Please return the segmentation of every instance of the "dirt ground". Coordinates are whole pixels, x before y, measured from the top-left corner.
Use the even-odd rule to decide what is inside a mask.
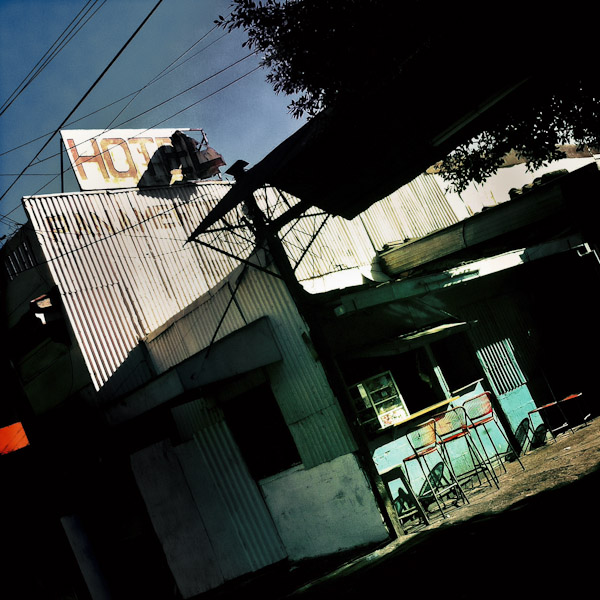
[[[299,588],[288,597],[297,598],[362,598],[375,594],[442,594],[450,598],[485,598],[569,597],[590,589],[590,576],[599,568],[597,544],[600,531],[600,417],[586,425],[559,435],[556,442],[551,441],[521,457],[525,470],[516,461],[506,464],[507,472],[500,475],[500,489],[488,487],[469,495],[470,502],[451,511],[446,519],[437,519],[428,527],[415,530],[382,548],[351,561],[321,578]]]
[[[485,599],[570,598],[595,588],[593,574],[598,570],[600,554],[597,548],[600,537],[600,421],[599,417],[586,424],[566,433],[521,457],[525,470],[515,461],[506,464],[507,472],[499,475],[500,488],[486,486],[468,493],[469,503],[450,510],[446,519],[437,518],[427,527],[420,526],[409,529],[407,534],[381,548],[356,554],[343,560],[339,557],[324,559],[306,566],[273,571],[258,580],[252,580],[223,589],[207,597],[232,598],[259,597],[263,600],[291,599],[295,600],[369,598],[441,596],[451,599]]]
[[[558,436],[556,442],[552,441],[520,457],[525,469],[524,471],[517,461],[506,463],[507,473],[500,473],[500,489],[486,487],[476,494],[469,496],[470,503],[449,514],[446,523],[435,522],[432,527],[466,520],[482,513],[490,515],[507,509],[519,502],[536,494],[572,483],[600,468],[600,419],[596,419],[585,425]]]

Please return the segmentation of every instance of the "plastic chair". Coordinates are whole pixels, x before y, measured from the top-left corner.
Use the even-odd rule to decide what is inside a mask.
[[[482,444],[482,451],[481,453],[471,438],[470,431],[467,422],[467,418],[465,408],[459,406],[434,416],[437,435],[446,458],[452,469],[453,465],[448,448],[449,443],[461,439],[465,441],[473,469],[465,473],[465,476],[470,476],[475,473],[481,485],[481,479],[478,473],[483,473],[490,487],[494,484],[499,490],[499,482],[491,464],[490,458]],[[457,479],[456,471],[452,471]]]
[[[491,396],[490,392],[485,392],[464,402],[463,407],[466,413],[468,429],[475,431],[480,443],[481,447],[485,448],[478,431],[481,426],[486,433],[494,451],[494,457],[500,464],[506,473],[506,468],[502,461],[502,457],[511,453],[515,456],[521,467],[524,471],[525,468],[520,459],[518,454],[510,442],[505,432],[498,422],[491,401]],[[496,446],[487,427],[492,424],[496,425],[495,426],[505,440],[510,451],[501,453]]]
[[[436,420],[432,418],[407,432],[406,437],[413,453],[404,459],[405,464],[411,461],[416,460],[423,474],[426,483],[443,517],[447,517],[442,508],[441,498],[454,490],[457,496],[461,496],[465,502],[469,502],[462,488],[455,477],[453,472],[440,449],[436,432]],[[436,482],[432,476],[433,470],[439,463],[430,468],[426,457],[437,453],[442,464],[441,472]],[[444,480],[441,476],[444,468],[450,473],[447,485],[440,483]]]

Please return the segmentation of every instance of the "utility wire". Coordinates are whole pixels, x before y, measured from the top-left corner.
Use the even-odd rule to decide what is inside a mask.
[[[172,118],[186,111],[234,84],[261,68],[260,65],[254,68],[218,89],[178,111],[170,115],[142,131],[142,133],[148,131],[157,127]],[[124,122],[120,123],[117,127],[119,127],[140,116],[160,106],[173,99],[173,98],[163,102]],[[59,177],[62,174],[59,172],[52,180],[48,182],[32,195],[37,195],[42,190]],[[71,167],[65,169],[62,173],[67,172]],[[44,159],[42,160],[47,160],[53,156]],[[6,214],[11,214],[10,212]]]
[[[55,41],[52,45],[5,101],[0,109],[0,116],[2,116],[6,111],[19,96],[35,79],[44,69],[64,48],[98,11],[104,5],[106,0],[95,10],[77,30],[73,34],[73,29],[79,25],[83,19],[91,10],[96,3],[96,0],[93,3],[87,10],[83,16],[79,17],[85,10],[91,0],[89,0],[76,16]],[[61,42],[61,38],[64,38]]]
[[[157,127],[166,121],[182,113],[196,105],[215,95],[225,89],[229,87],[253,73],[262,67],[259,65],[216,90],[178,111],[172,114],[167,117],[142,131],[147,131]],[[37,195],[41,191],[50,184],[57,179],[60,175],[69,171],[70,167],[69,167],[64,170],[53,177],[53,179],[47,182],[33,194],[30,195],[34,196]],[[11,210],[2,216],[7,217],[14,212],[20,208],[20,206],[17,206]],[[125,124],[129,121],[125,121],[118,126]],[[213,77],[214,75],[207,78],[209,79]],[[162,102],[159,106],[165,103],[166,102]],[[132,118],[133,119],[137,118],[137,116]],[[48,159],[53,157],[51,155]],[[18,223],[17,220],[13,222]],[[25,225],[20,223],[19,223],[19,225]],[[3,195],[0,200],[4,197]]]
[[[230,34],[227,32],[205,46],[191,56],[187,58],[183,62],[167,71],[169,68],[184,56],[210,33],[214,30],[214,28],[198,40],[188,49],[146,85],[112,102],[66,124],[70,126],[98,113],[133,96],[137,96],[142,91],[182,66],[187,62],[201,53],[228,35]],[[55,132],[50,131],[26,142],[0,153],[0,157],[20,149],[30,144],[40,140],[49,135],[51,135]]]
[[[109,129],[118,118],[127,108],[138,97],[141,92],[164,76],[168,70],[180,60],[184,56],[194,48],[198,44],[202,41],[216,29],[219,25],[214,25],[212,29],[211,29],[192,45],[192,46],[166,67],[156,76],[144,86],[138,90],[124,107],[117,114],[108,125],[107,129]],[[220,39],[222,39],[228,33],[226,33],[194,55],[198,54]],[[189,57],[188,59],[173,69],[180,67],[192,57]]]
[[[140,117],[166,104],[214,78],[244,61],[256,54],[256,52],[252,52],[211,75],[153,106],[119,123],[114,127],[119,128]],[[36,166],[57,157],[60,156],[60,153],[55,153],[37,161]],[[257,67],[248,73],[219,89],[214,93],[216,93],[236,82],[247,75],[261,67]],[[154,125],[143,130],[144,132],[156,127],[158,125],[179,113],[175,114]],[[25,171],[35,165],[30,163],[25,169]],[[79,143],[80,145],[94,138],[90,138]],[[199,100],[202,101],[210,96],[210,95]],[[56,131],[51,135],[54,135],[58,132]],[[94,157],[99,155],[91,155]]]
[[[3,112],[8,108],[7,103],[12,100],[15,95],[21,87],[27,80],[44,59],[52,50],[59,41],[73,25],[73,24],[84,10],[91,0],[89,0],[86,4],[73,19],[71,22],[63,31],[50,47],[38,61],[36,64],[8,97],[4,102],[0,108]]]
[[[26,167],[22,170],[20,175],[12,183],[4,193],[0,197],[0,201],[4,198],[25,172],[31,167],[33,163],[47,146],[54,135],[56,135],[68,120],[85,100],[92,91],[120,56],[133,40],[146,23],[151,17],[163,0],[159,0],[154,7],[123,46],[88,90],[59,126],[54,132],[52,136],[42,147]]]
[[[87,18],[83,24],[79,26],[79,27],[75,32],[71,33],[69,38],[61,43],[61,46],[53,54],[36,73],[33,79],[35,79],[43,70],[68,44],[95,15],[102,7],[106,2],[106,0],[103,0],[102,4],[89,16]]]

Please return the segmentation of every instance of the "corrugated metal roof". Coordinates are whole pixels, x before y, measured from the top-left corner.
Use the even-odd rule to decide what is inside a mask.
[[[61,292],[65,306],[96,388],[102,387],[141,339],[164,325],[225,279],[240,262],[234,257],[247,258],[254,247],[253,236],[245,224],[241,209],[228,215],[215,229],[201,237],[203,244],[185,243],[196,226],[231,187],[229,183],[212,181],[174,187],[50,195],[24,198],[24,203],[53,276]],[[284,245],[300,281],[307,281],[334,272],[369,266],[384,243],[440,228],[453,219],[450,208],[433,177],[424,175],[419,180],[386,198],[352,221],[331,218],[313,209],[281,231]],[[256,192],[257,201],[268,218],[274,219],[299,201],[270,187]],[[205,346],[201,327],[188,321],[188,330],[180,330],[177,341],[170,337],[172,361],[177,359],[177,352]],[[234,306],[223,324],[223,333],[239,326],[245,315],[236,314]],[[217,297],[205,310],[220,310]],[[225,289],[214,294],[227,296]],[[167,337],[154,344],[166,343]]]

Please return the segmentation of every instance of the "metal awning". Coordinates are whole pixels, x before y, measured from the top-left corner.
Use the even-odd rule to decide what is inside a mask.
[[[440,340],[449,336],[469,329],[474,323],[464,322],[455,322],[443,324],[402,335],[390,340],[385,340],[350,353],[350,358],[370,358],[386,356],[394,356],[426,345]]]
[[[130,420],[187,392],[205,385],[243,374],[280,361],[282,358],[269,317],[261,317],[215,342],[211,346],[200,351],[161,374],[136,390],[119,399],[119,402],[108,408],[107,414],[110,424],[117,424]]]

